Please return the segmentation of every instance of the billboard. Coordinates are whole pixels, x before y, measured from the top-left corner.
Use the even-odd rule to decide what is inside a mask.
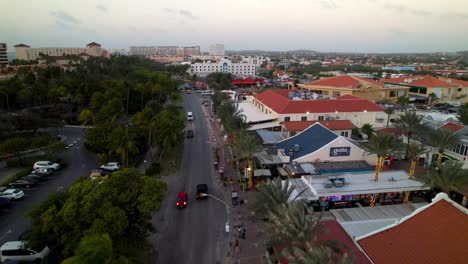
[[[350,153],[351,147],[333,147],[331,148],[330,149],[330,154],[328,154],[332,157],[337,156],[350,156]]]

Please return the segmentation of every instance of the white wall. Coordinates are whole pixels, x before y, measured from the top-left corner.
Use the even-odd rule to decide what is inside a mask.
[[[364,150],[358,147],[343,137],[339,137],[333,141],[329,144],[320,149],[313,153],[296,159],[294,161],[303,163],[306,162],[317,162],[318,159],[320,162],[329,161],[366,161],[367,152]],[[350,156],[330,156],[330,147],[350,147]]]

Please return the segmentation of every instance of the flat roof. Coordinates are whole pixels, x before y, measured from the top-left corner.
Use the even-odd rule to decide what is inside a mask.
[[[256,131],[258,135],[259,135],[263,142],[263,144],[272,144],[277,142],[283,139],[281,135],[281,132],[277,132],[259,129],[257,130]]]
[[[239,109],[242,109],[242,115],[243,113],[246,117],[246,122],[251,123],[259,122],[264,121],[274,120],[278,118],[278,116],[274,114],[266,114],[253,105],[253,103],[246,101],[240,101],[238,104]]]
[[[427,203],[411,203],[407,204],[387,205],[371,207],[362,207],[338,209],[329,210],[335,217],[336,219],[351,237],[356,238],[370,233],[394,223],[398,220],[411,214],[418,208],[427,205]]]
[[[379,180],[378,182],[374,182],[374,172],[368,172],[348,173],[328,175],[305,175],[298,179],[308,186],[313,194],[313,196],[308,197],[305,192],[299,195],[301,199],[312,200],[318,200],[319,197],[342,195],[351,195],[377,193],[409,191],[426,190],[430,189],[418,180],[409,179],[409,175],[405,171],[399,170],[393,171],[385,171],[380,173]],[[345,182],[344,187],[336,187],[326,188],[325,185],[332,178],[344,178]]]

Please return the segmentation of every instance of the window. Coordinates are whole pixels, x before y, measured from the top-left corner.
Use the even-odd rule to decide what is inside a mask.
[[[396,91],[390,91],[389,97],[396,97]]]
[[[341,134],[341,136],[348,137],[348,131],[342,131]]]
[[[290,121],[290,117],[284,117],[284,121]]]
[[[320,121],[324,120],[324,116],[318,116],[318,120]]]
[[[302,118],[301,116],[301,121],[307,121],[307,116],[303,116]]]

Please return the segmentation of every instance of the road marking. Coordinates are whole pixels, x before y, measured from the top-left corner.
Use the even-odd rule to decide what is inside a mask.
[[[11,229],[9,230],[4,234],[0,236],[0,239],[2,239],[11,233],[12,233],[12,230]]]

